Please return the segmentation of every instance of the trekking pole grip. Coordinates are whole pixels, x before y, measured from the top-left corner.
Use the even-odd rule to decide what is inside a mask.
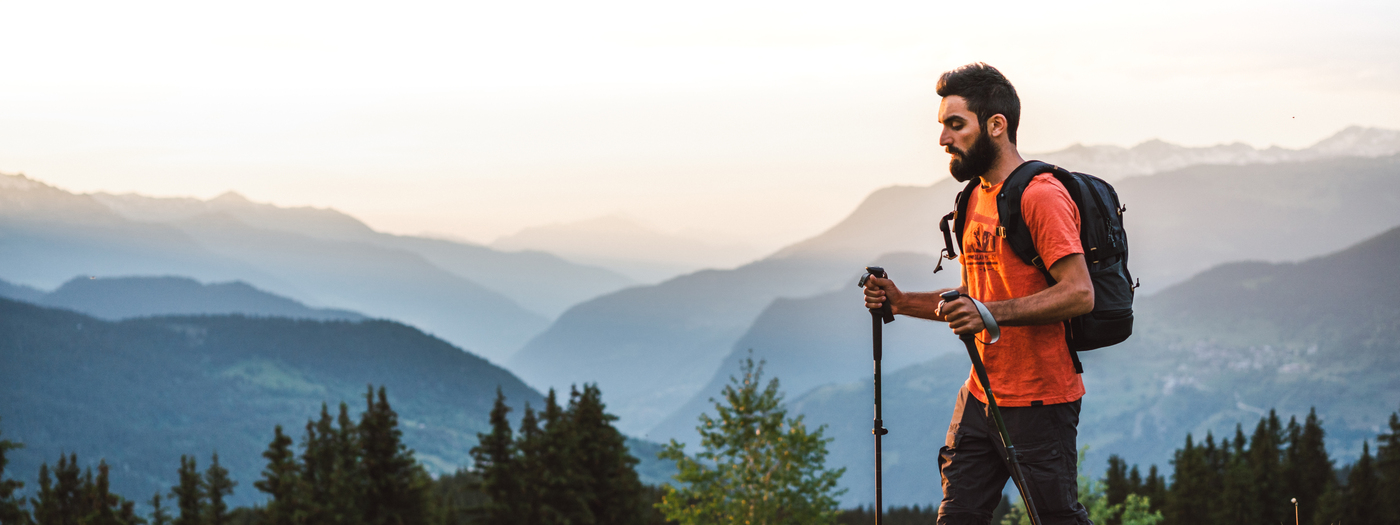
[[[870,309],[873,315],[878,314],[882,318],[883,322],[887,324],[895,320],[892,310],[892,306],[890,302],[890,298],[887,296],[881,307],[877,309]],[[858,281],[858,286],[864,288],[870,277],[888,278],[884,268],[877,266],[870,266],[865,268],[867,273]]]

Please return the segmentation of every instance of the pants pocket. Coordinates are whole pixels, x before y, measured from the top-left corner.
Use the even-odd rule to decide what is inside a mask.
[[[1038,512],[1052,514],[1072,510],[1077,502],[1077,458],[1063,452],[1060,442],[1055,441],[1045,441],[1023,445],[1017,445],[1018,459],[1027,481],[1029,491]]]

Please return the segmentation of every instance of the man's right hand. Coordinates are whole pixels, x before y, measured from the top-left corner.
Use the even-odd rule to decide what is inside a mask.
[[[890,279],[871,276],[866,282],[864,290],[866,309],[877,309],[882,307],[885,301],[889,301],[892,307],[892,313],[900,314],[900,306],[904,295],[894,284]]]

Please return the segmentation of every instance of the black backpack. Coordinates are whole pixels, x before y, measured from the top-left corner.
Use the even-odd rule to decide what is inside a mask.
[[[1038,254],[1020,211],[1022,194],[1033,177],[1042,173],[1052,173],[1067,190],[1080,214],[1080,236],[1090,276],[1094,287],[1095,302],[1093,311],[1066,321],[1066,338],[1077,373],[1083,371],[1076,352],[1096,349],[1120,343],[1131,335],[1133,320],[1132,306],[1136,284],[1127,268],[1128,248],[1121,215],[1127,208],[1121,205],[1113,187],[1103,180],[1088,174],[1072,172],[1044,162],[1031,160],[1021,164],[1004,182],[997,197],[1000,224],[996,233],[1005,240],[1020,259],[1041,271],[1052,285],[1054,280]],[[950,260],[958,257],[954,247],[961,245],[970,193],[980,185],[980,179],[974,179],[957,195],[955,211],[943,217],[941,227],[945,242],[944,257]],[[957,244],[953,244],[953,233],[957,236]],[[941,260],[935,272],[941,269]]]

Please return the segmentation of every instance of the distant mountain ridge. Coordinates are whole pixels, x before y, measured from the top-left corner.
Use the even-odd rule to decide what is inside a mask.
[[[240,281],[204,284],[189,278],[177,277],[136,277],[102,278],[76,277],[51,292],[45,292],[0,281],[0,296],[44,306],[67,309],[111,321],[137,317],[168,315],[208,315],[229,314],[321,320],[361,321],[368,318],[360,314],[346,310],[310,308],[299,302],[260,290]]]
[[[337,211],[308,208],[284,208],[251,202],[232,193],[211,200],[154,198],[135,195],[76,195],[19,175],[0,175],[0,277],[13,283],[49,289],[77,275],[178,275],[206,282],[239,281],[314,306],[331,306],[408,322],[442,336],[471,351],[501,362],[548,323],[549,317],[522,304],[555,314],[576,302],[631,284],[627,278],[600,268],[575,264],[540,252],[505,253],[483,247],[445,241],[382,234]]]
[[[1154,139],[1129,148],[1107,145],[1088,145],[1076,144],[1061,150],[1027,155],[1027,158],[1036,158],[1060,165],[1072,170],[1096,175],[1109,180],[1159,173],[1202,164],[1223,165],[1270,164],[1307,161],[1341,157],[1383,157],[1400,153],[1400,130],[1350,126],[1304,149],[1289,149],[1276,146],[1260,149],[1239,142],[1205,147],[1185,147]]]
[[[577,222],[531,227],[493,241],[489,246],[503,250],[539,250],[555,254],[577,262],[609,268],[644,283],[655,283],[679,275],[707,268],[728,268],[757,259],[760,254],[750,246],[733,243],[715,243],[692,236],[664,233],[648,227],[629,217],[618,215],[610,215]]]

